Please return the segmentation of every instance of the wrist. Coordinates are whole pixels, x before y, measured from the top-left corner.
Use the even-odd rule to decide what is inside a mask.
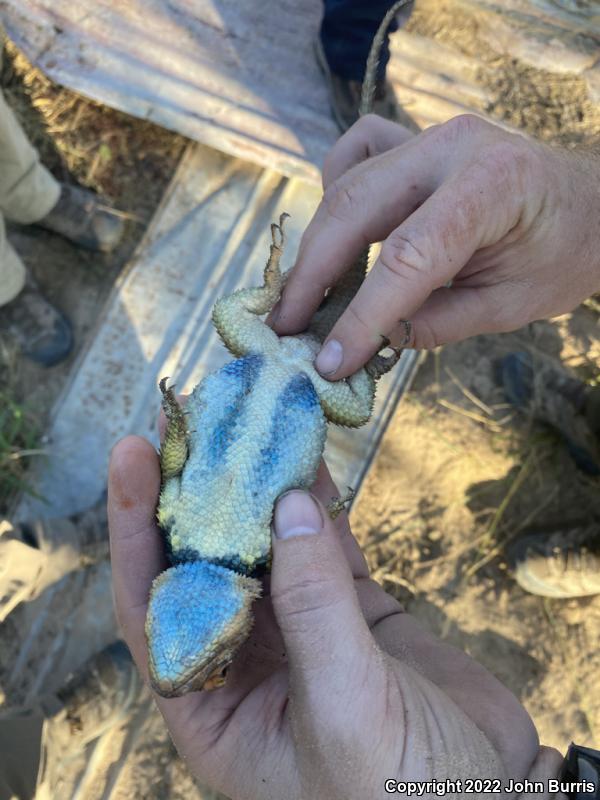
[[[589,270],[588,295],[600,291],[600,233],[598,229],[598,221],[600,217],[600,146],[579,148],[571,151],[563,151],[567,168],[565,179],[565,194],[561,211],[566,224],[571,227],[579,243],[577,261],[581,264],[587,264]]]

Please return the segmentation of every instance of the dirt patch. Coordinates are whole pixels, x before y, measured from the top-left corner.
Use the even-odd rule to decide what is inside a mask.
[[[506,545],[529,532],[549,533],[600,521],[600,488],[598,479],[587,476],[576,468],[563,442],[554,433],[508,407],[496,377],[496,364],[508,352],[527,349],[565,358],[575,364],[587,363],[587,341],[597,350],[600,334],[597,318],[583,308],[552,323],[536,323],[512,335],[479,337],[432,354],[420,371],[410,396],[404,400],[383,440],[382,448],[352,514],[353,528],[367,554],[375,576],[432,632],[465,650],[497,676],[524,702],[539,729],[542,741],[562,749],[570,739],[593,742],[600,733],[600,702],[591,690],[595,677],[594,655],[600,624],[600,597],[577,600],[549,600],[527,594],[510,578],[505,555]],[[577,338],[567,333],[574,328],[586,334]]]
[[[440,41],[477,60],[481,65],[476,75],[477,82],[491,93],[492,99],[485,110],[490,116],[507,122],[541,140],[569,147],[596,141],[600,136],[600,104],[592,102],[586,82],[581,75],[561,70],[554,72],[524,64],[517,58],[495,51],[481,34],[482,19],[475,11],[453,1],[422,0],[416,6],[406,29]],[[581,45],[582,50],[598,46],[593,41]]]

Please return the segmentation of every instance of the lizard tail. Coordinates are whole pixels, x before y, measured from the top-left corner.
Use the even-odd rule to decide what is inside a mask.
[[[373,40],[367,60],[366,64],[365,75],[362,86],[361,99],[359,110],[359,115],[362,116],[373,112],[374,100],[376,87],[377,71],[380,59],[381,51],[387,30],[394,17],[401,8],[409,4],[412,0],[398,0],[387,12],[378,29]]]

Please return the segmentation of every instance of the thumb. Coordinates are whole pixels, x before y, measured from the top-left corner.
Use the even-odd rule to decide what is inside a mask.
[[[343,551],[337,530],[322,505],[309,493],[292,490],[280,498],[275,509],[271,597],[276,618],[284,640],[289,666],[291,688],[296,697],[317,703],[321,717],[324,709],[339,702],[341,692],[345,696],[363,686],[368,675],[373,673],[373,659],[377,649],[359,605],[351,571]]]

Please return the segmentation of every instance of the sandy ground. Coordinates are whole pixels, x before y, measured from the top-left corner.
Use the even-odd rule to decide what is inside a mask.
[[[568,529],[599,518],[600,496],[597,479],[590,479],[575,467],[563,444],[550,432],[506,408],[503,396],[493,377],[496,360],[511,350],[529,348],[544,351],[561,345],[563,358],[576,341],[563,342],[561,335],[572,322],[587,323],[587,333],[597,349],[600,332],[596,318],[583,308],[560,324],[536,323],[514,335],[479,337],[434,353],[420,370],[412,390],[396,414],[352,515],[354,530],[378,579],[433,633],[462,648],[494,673],[520,698],[535,720],[542,741],[562,749],[570,739],[597,742],[600,734],[600,700],[591,689],[598,677],[597,645],[600,628],[600,597],[576,600],[549,600],[527,594],[511,579],[504,556],[504,545],[527,533]],[[486,413],[469,395],[487,406],[492,413]]]
[[[536,323],[513,335],[477,338],[429,355],[410,393],[398,409],[352,513],[352,525],[377,579],[433,633],[464,649],[491,670],[522,700],[537,724],[542,741],[562,749],[572,740],[598,744],[600,733],[600,696],[591,688],[597,684],[597,645],[600,626],[600,597],[569,601],[547,600],[526,594],[511,579],[504,556],[504,545],[530,531],[548,532],[599,519],[600,507],[599,481],[579,473],[558,437],[507,407],[495,379],[495,365],[502,354],[525,347],[550,354],[584,380],[596,381],[600,343],[598,315],[587,307],[552,323]],[[108,195],[129,215],[129,235],[119,252],[110,257],[82,254],[65,242],[33,229],[15,231],[16,243],[51,297],[74,317],[79,348],[83,347],[112,283],[135,246],[173,170],[184,143],[181,138],[91,104],[50,85],[18,58],[3,83],[26,127],[56,174],[79,180]],[[84,797],[100,799],[107,784],[112,786],[111,798],[210,798],[214,795],[196,786],[175,753],[161,719],[142,692],[127,723],[84,751],[79,769],[93,762],[98,771]],[[493,73],[498,84],[498,102],[492,111],[514,122],[526,120],[542,138],[570,143],[594,131],[598,119],[586,108],[573,115],[574,91],[564,87],[540,94],[536,87],[557,83],[552,77],[505,61]],[[62,368],[45,374],[26,364],[5,346],[0,367],[19,402],[26,402],[41,429],[78,353]],[[426,16],[412,20],[414,25],[467,51],[472,37],[457,33],[441,14],[434,25]],[[484,69],[481,82],[492,80]],[[525,87],[510,94],[508,86]]]

